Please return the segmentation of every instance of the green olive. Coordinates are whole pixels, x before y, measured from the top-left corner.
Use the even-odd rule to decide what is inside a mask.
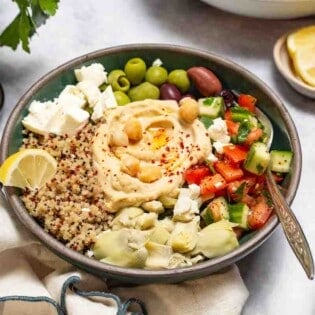
[[[113,91],[118,91],[127,92],[130,88],[130,83],[126,76],[126,75],[122,70],[116,69],[118,70],[113,70],[109,73],[108,78],[108,83],[112,85]]]
[[[146,70],[146,65],[143,59],[139,58],[133,58],[129,60],[128,60],[126,64],[125,65],[124,70],[128,79],[132,85],[136,85],[142,82],[145,76]]]
[[[125,105],[131,102],[131,101],[127,94],[121,91],[115,91],[114,94],[116,100],[118,105],[120,106]]]
[[[160,93],[159,88],[152,84],[148,82],[143,82],[141,84],[130,89],[128,95],[132,102],[133,101],[138,101],[146,99],[159,99]]]
[[[177,69],[172,71],[171,71],[168,76],[168,83],[174,84],[181,92],[181,93],[185,93],[189,90],[190,86],[190,81],[186,71],[181,69]]]
[[[145,76],[145,81],[152,83],[154,85],[159,86],[166,82],[168,77],[168,73],[166,69],[164,67],[158,66],[152,66],[147,69]]]

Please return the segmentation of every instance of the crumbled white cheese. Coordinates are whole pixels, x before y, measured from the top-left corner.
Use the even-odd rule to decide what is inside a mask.
[[[197,199],[199,197],[200,193],[200,186],[195,184],[192,184],[188,186],[190,193],[190,198],[193,199]]]
[[[181,188],[180,191],[177,201],[175,204],[173,211],[173,219],[179,221],[183,221],[185,222],[193,220],[195,216],[195,214],[199,213],[199,207],[200,203],[198,198],[200,194],[200,187],[197,185],[193,184],[186,188]]]
[[[162,63],[161,59],[158,58],[154,60],[152,64],[152,66],[162,66],[163,65],[163,61]]]
[[[87,99],[89,106],[93,108],[96,105],[100,98],[102,93],[101,92],[97,86],[92,82],[94,81],[82,81],[77,84],[77,86]]]
[[[91,118],[91,119],[95,121],[101,118],[103,115],[106,109],[109,109],[116,108],[118,105],[111,86],[109,85],[103,92],[100,96],[99,99],[93,108],[93,112]]]
[[[73,106],[80,108],[84,107],[86,103],[86,99],[84,95],[79,88],[73,85],[67,85],[64,89],[60,94],[57,101],[62,107]]]
[[[226,122],[220,117],[213,120],[213,124],[208,128],[209,137],[214,141],[219,141],[223,143],[228,143],[230,140],[230,136],[229,138]]]
[[[218,161],[218,158],[215,156],[216,155],[211,152],[208,156],[207,159],[208,161],[214,163]]]
[[[209,136],[213,142],[213,146],[218,153],[222,154],[223,152],[223,148],[224,146],[229,144],[230,142],[230,137],[228,134],[227,126],[225,121],[220,117],[213,120],[213,123],[208,129]]]
[[[107,82],[107,71],[106,73],[104,67],[102,64],[98,63],[94,63],[88,66],[84,66],[79,69],[75,69],[74,71],[76,78],[79,82],[86,81],[92,81],[94,86],[98,87],[104,83]]]
[[[59,135],[65,134],[72,135],[74,134],[88,122],[89,117],[89,113],[78,107],[72,106],[63,106],[58,103],[58,98],[54,101],[43,102],[34,101],[30,104],[29,113],[22,121],[23,126],[31,131],[35,133],[44,135],[49,133],[53,133]]]

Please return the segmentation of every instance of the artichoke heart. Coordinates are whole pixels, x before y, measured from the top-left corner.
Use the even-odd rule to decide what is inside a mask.
[[[99,235],[93,248],[93,252],[96,259],[100,260],[103,262],[120,266],[125,267],[136,267],[140,268],[144,267],[146,259],[147,259],[148,253],[144,245],[147,239],[148,233],[142,231],[130,229],[122,229],[118,231],[107,231],[103,232]]]
[[[191,255],[202,254],[208,258],[224,255],[239,246],[237,238],[232,228],[236,225],[226,220],[222,220],[215,223],[211,224],[207,226],[198,233],[198,238],[196,246]]]
[[[145,267],[151,269],[156,269],[167,268],[169,265],[170,258],[173,253],[171,246],[159,244],[154,242],[148,241],[145,246],[148,252],[148,256],[146,261],[145,263]]]
[[[170,236],[170,234],[167,229],[161,226],[157,226],[152,229],[150,234],[149,236],[149,240],[156,243],[164,245],[168,240]]]
[[[193,250],[196,245],[197,241],[198,231],[200,218],[196,216],[193,220],[187,223],[180,222],[176,222],[175,227],[171,235],[168,243],[172,248],[174,252],[185,253]]]
[[[112,230],[119,230],[123,228],[134,228],[136,224],[137,217],[138,217],[144,213],[144,212],[141,208],[135,207],[126,207],[128,208],[124,208],[118,212],[113,220],[110,225],[111,225]]]

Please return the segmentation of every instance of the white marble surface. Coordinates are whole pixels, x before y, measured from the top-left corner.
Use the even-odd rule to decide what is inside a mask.
[[[226,57],[240,64],[256,74],[277,92],[287,107],[297,127],[301,142],[303,155],[303,168],[300,187],[294,202],[293,207],[309,241],[312,250],[315,255],[315,213],[312,198],[315,194],[314,177],[314,166],[315,148],[314,144],[315,102],[297,94],[284,80],[277,71],[272,60],[272,49],[276,39],[285,33],[298,27],[315,23],[315,17],[311,17],[292,20],[262,20],[237,16],[218,10],[196,0],[108,0],[104,1],[68,0],[61,2],[57,15],[48,21],[46,25],[40,28],[37,35],[31,41],[31,54],[27,54],[20,50],[14,52],[7,48],[0,48],[0,80],[3,85],[6,97],[4,107],[0,114],[0,133],[11,110],[21,96],[37,79],[56,66],[72,58],[97,49],[128,43],[170,43],[204,49]],[[240,262],[239,266],[246,284],[251,293],[243,314],[250,315],[304,314],[308,315],[315,314],[315,283],[307,279],[294,256],[279,227],[269,240],[252,254]],[[8,0],[3,0],[0,7],[0,31],[15,14],[14,4]]]

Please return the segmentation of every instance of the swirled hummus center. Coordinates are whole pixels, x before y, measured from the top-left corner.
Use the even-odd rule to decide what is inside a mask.
[[[136,102],[107,111],[105,115],[105,122],[99,128],[95,135],[93,142],[93,156],[99,182],[106,196],[106,206],[110,212],[115,212],[127,206],[138,206],[147,201],[155,200],[162,196],[173,196],[177,194],[178,190],[184,183],[183,172],[192,165],[205,160],[211,151],[211,142],[204,126],[197,118],[190,124],[182,122],[179,117],[179,107],[176,101],[148,100]]]

